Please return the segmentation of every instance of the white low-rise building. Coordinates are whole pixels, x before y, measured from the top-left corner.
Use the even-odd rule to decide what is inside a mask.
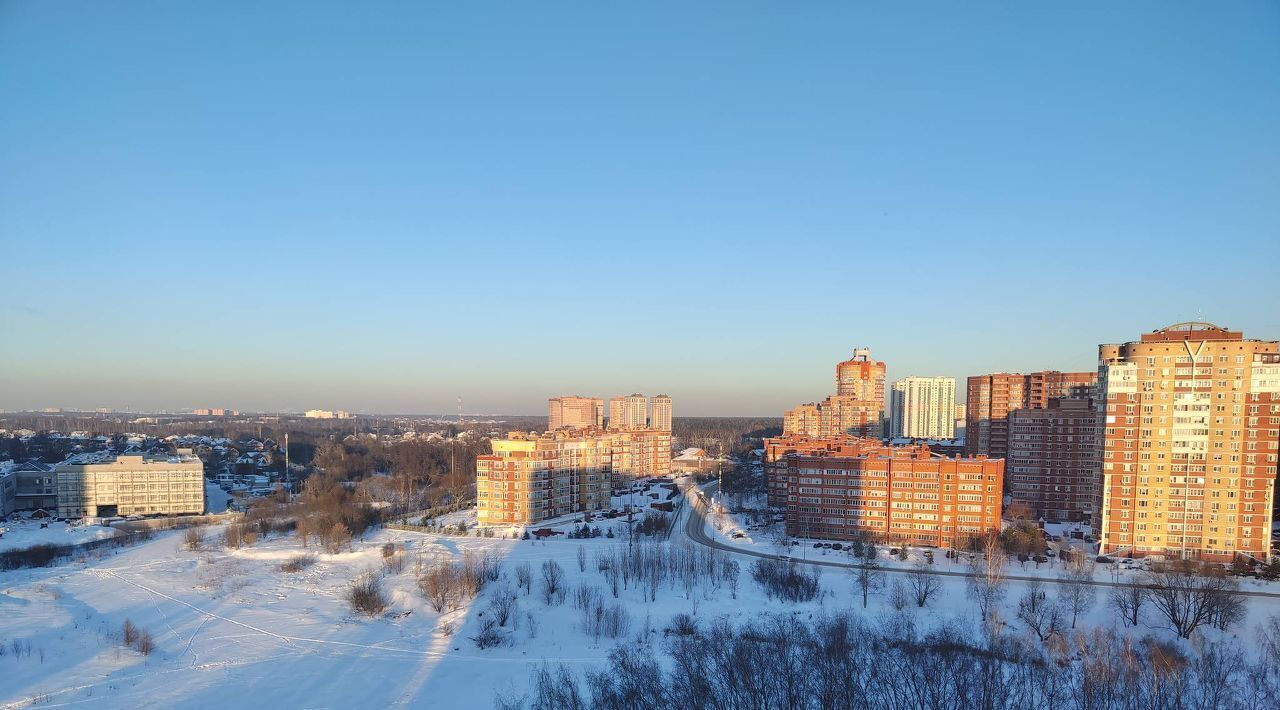
[[[201,514],[205,509],[203,463],[187,449],[179,449],[178,454],[170,456],[138,454],[126,454],[115,456],[88,455],[71,458],[53,467],[56,481],[58,514],[62,517],[112,517],[121,515],[186,514]]]

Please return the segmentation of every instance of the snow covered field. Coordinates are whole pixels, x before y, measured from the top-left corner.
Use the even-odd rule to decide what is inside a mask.
[[[74,545],[118,535],[117,530],[99,525],[71,525],[62,522],[27,519],[19,519],[12,521],[1,521],[0,525],[3,535],[0,539],[0,551],[25,548],[37,545]],[[47,527],[41,527],[42,523],[47,523]]]
[[[97,704],[109,707],[216,708],[250,705],[267,708],[492,707],[495,694],[521,693],[529,687],[530,671],[545,660],[581,669],[599,666],[615,643],[648,644],[661,654],[663,632],[676,614],[689,613],[703,625],[721,616],[737,621],[767,612],[790,613],[807,620],[834,609],[851,609],[875,617],[889,610],[885,588],[873,594],[865,613],[851,575],[844,570],[822,569],[822,595],[813,602],[791,604],[770,600],[750,577],[751,556],[725,554],[740,563],[736,593],[727,581],[687,589],[677,584],[663,584],[653,601],[635,578],[614,600],[596,557],[627,549],[625,538],[522,540],[461,537],[383,530],[355,542],[352,551],[331,555],[303,549],[295,537],[275,537],[239,550],[222,549],[213,528],[205,551],[184,550],[181,531],[162,532],[155,539],[86,563],[0,573],[0,641],[30,650],[0,656],[0,708]],[[460,559],[467,552],[500,557],[504,581],[489,584],[478,598],[457,611],[434,612],[415,581],[417,560]],[[354,614],[344,597],[352,581],[367,570],[384,570],[382,547],[387,541],[403,547],[404,569],[381,572],[391,607],[376,619]],[[517,567],[526,562],[533,568],[532,594],[518,589],[514,627],[501,629],[509,644],[481,651],[472,640],[493,614],[488,602],[505,586],[513,586]],[[574,603],[575,586],[595,586],[606,604],[620,603],[628,611],[627,631],[617,640],[591,638]],[[976,617],[962,578],[943,577],[941,593],[916,615],[921,626]],[[540,566],[549,560],[565,570],[569,590],[563,603],[547,605],[539,593]],[[1253,630],[1271,614],[1280,614],[1280,598],[1249,598],[1247,617],[1235,632],[1250,646]],[[121,645],[118,635],[126,619],[154,636],[157,649],[148,657]],[[1080,619],[1080,625],[1119,626],[1104,605],[1105,591],[1099,589],[1095,606]],[[315,555],[315,563],[299,572],[283,572],[281,564],[305,552]],[[660,548],[691,543],[683,536],[686,507],[669,543],[644,543]],[[1009,620],[1024,583],[1014,582],[1004,602]],[[578,548],[585,550],[585,571],[579,571]],[[1140,634],[1165,634],[1153,623]]]

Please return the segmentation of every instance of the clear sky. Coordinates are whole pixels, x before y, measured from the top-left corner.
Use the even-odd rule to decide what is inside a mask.
[[[1094,367],[1098,342],[1121,342],[1175,321],[1205,319],[1269,339],[1280,338],[1280,8],[1276,2],[639,2],[81,2],[1,0],[0,14],[0,409],[46,406],[165,408],[224,406],[248,410],[324,408],[387,412],[453,412],[461,395],[469,412],[544,413],[548,395],[669,392],[679,415],[769,415],[833,392],[833,365],[861,344],[889,363],[889,377]]]

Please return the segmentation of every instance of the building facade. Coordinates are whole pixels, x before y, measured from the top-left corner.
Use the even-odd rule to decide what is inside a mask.
[[[893,383],[891,398],[891,436],[897,437],[950,440],[954,438],[955,432],[954,412],[956,383],[953,377],[923,377],[911,376]]]
[[[598,398],[575,396],[564,396],[548,399],[548,428],[552,430],[568,427],[572,428],[597,427],[603,427],[603,401]]]
[[[995,458],[1006,458],[1009,452],[1009,416],[1011,412],[1023,409],[1045,409],[1051,399],[1066,397],[1090,397],[1097,378],[1097,372],[1074,372],[1043,371],[1031,373],[997,373],[968,377],[964,412],[966,452],[969,456],[986,455]]]
[[[1103,483],[1101,553],[1228,561],[1239,555],[1268,560],[1280,424],[1280,342],[1245,339],[1242,333],[1199,322],[1178,324],[1142,335],[1139,341],[1099,346],[1099,403],[1103,429],[1101,454]]]
[[[870,349],[858,348],[851,359],[838,363],[835,368],[837,393],[817,403],[803,404],[784,412],[783,434],[816,438],[824,438],[845,435],[864,437],[879,437],[883,435],[886,365],[871,358]]]
[[[609,417],[608,427],[614,429],[626,430],[643,429],[648,426],[647,399],[643,394],[632,394],[625,396],[615,397],[610,400]]]
[[[6,516],[15,511],[17,506],[16,492],[17,488],[17,476],[14,470],[17,466],[11,461],[0,461],[0,517]]]
[[[661,394],[649,399],[650,417],[649,428],[670,432],[672,429],[672,421],[673,405],[671,397]]]
[[[174,456],[132,454],[76,456],[54,466],[58,515],[67,518],[165,514],[202,514],[205,508],[204,469],[201,460],[186,449],[181,449]]]
[[[786,454],[786,524],[788,535],[806,538],[842,540],[869,538],[890,543],[963,547],[983,535],[1000,529],[1000,520],[1004,461],[985,458],[947,458],[933,455],[925,445],[889,446],[874,440],[862,440],[850,450]]]
[[[821,437],[791,434],[786,434],[782,436],[763,439],[763,464],[768,504],[772,507],[785,509],[787,502],[788,456],[793,454],[844,453],[855,455],[865,444],[864,440],[856,437],[844,435],[832,437]]]
[[[608,508],[613,480],[670,474],[671,468],[671,437],[669,432],[646,429],[632,430],[573,429],[563,428],[539,434],[512,432],[504,439],[491,440],[492,454],[477,456],[477,494],[478,522],[482,525],[525,525],[562,516]]]
[[[557,430],[539,435],[513,432],[505,439],[491,441],[492,453],[477,457],[477,491],[478,523],[482,525],[526,524],[570,514],[607,508],[611,489],[611,447],[607,438],[566,430]]]
[[[1101,505],[1100,424],[1094,401],[1087,397],[1075,398],[1066,397],[1047,400],[1047,407],[1023,408],[1008,413],[1009,443],[1006,465],[1006,493],[1013,502],[1025,504],[1033,519],[1043,519],[1049,522],[1081,522],[1095,525]]]

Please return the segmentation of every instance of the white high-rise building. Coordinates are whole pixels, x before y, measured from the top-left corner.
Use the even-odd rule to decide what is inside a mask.
[[[626,396],[611,398],[609,412],[609,428],[629,430],[646,428],[648,416],[647,398],[641,394],[632,394]]]
[[[657,395],[649,399],[650,411],[650,420],[649,425],[651,429],[663,431],[671,431],[672,427],[672,411],[673,405],[671,397],[664,395]]]
[[[891,432],[894,437],[937,439],[953,439],[955,435],[955,402],[956,380],[950,377],[921,377],[914,376],[904,378],[893,383],[891,397]]]

